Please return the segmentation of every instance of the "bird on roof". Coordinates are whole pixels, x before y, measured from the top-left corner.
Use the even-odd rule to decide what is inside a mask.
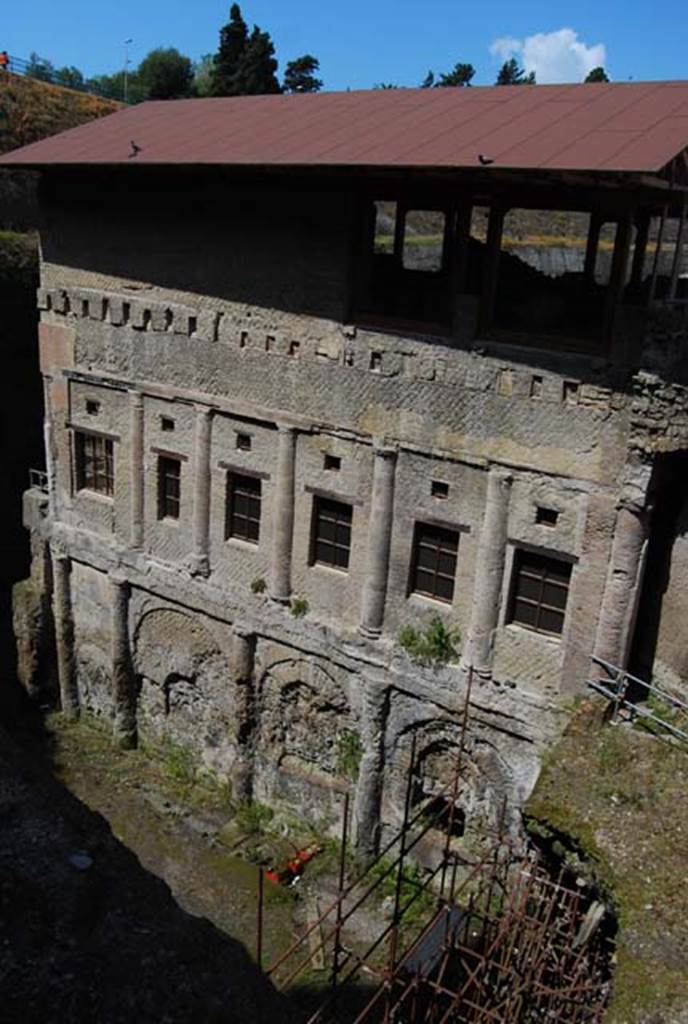
[[[136,144],[133,140],[130,140],[131,150],[129,157],[130,158],[137,156],[140,151],[141,153],[141,147]]]
[[[478,158],[481,165],[486,166],[492,164],[495,160],[483,154],[479,154]]]

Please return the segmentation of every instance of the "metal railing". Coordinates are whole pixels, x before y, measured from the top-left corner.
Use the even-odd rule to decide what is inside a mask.
[[[588,686],[608,699],[611,703],[611,721],[617,721],[621,711],[627,711],[631,720],[640,719],[649,720],[679,740],[688,744],[688,704],[670,692],[635,676],[603,659],[593,656],[592,660],[593,664],[603,669],[605,674],[600,678],[592,678],[588,680]],[[681,729],[673,722],[638,702],[650,694],[656,698],[661,707],[665,706],[667,715],[677,713],[685,716],[686,729]],[[628,697],[631,690],[633,697]]]
[[[125,103],[124,96],[116,90],[109,89],[87,78],[82,81],[69,81],[54,68],[51,62],[37,56],[30,60],[8,54],[7,63],[0,67],[0,74],[6,71],[67,89],[73,90]]]

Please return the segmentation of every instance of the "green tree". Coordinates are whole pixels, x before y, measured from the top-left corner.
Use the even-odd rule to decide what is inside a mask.
[[[421,82],[420,87],[424,89],[433,87],[435,83],[435,76],[433,71],[429,70],[423,81]]]
[[[51,62],[40,57],[36,52],[31,52],[25,74],[29,77],[39,80],[49,82],[53,81],[55,70]]]
[[[323,81],[316,76],[320,69],[318,59],[308,54],[287,63],[282,88],[285,93],[308,93],[317,92],[322,89]]]
[[[135,73],[135,78],[147,99],[169,99],[189,96],[193,75],[192,61],[174,48],[158,48],[153,50],[143,59]]]
[[[513,85],[524,84],[531,85],[536,84],[535,72],[533,71],[527,74],[524,69],[520,66],[514,57],[504,62],[498,74],[496,81],[496,85]]]
[[[237,95],[236,78],[239,63],[245,52],[248,40],[248,28],[241,14],[239,4],[233,3],[230,9],[230,18],[228,23],[221,28],[219,49],[214,59],[212,94],[218,96]]]
[[[65,87],[79,90],[84,88],[84,77],[81,71],[77,68],[73,66],[66,66],[55,70],[53,80],[55,83]]]
[[[399,85],[391,83],[378,83],[373,86],[373,89],[378,90],[395,90],[401,88]]]
[[[470,86],[472,80],[475,75],[475,69],[471,63],[457,63],[452,71],[446,74],[441,75],[435,87],[457,87]]]
[[[274,45],[268,33],[261,30],[258,26],[254,26],[245,50],[239,62],[237,73],[238,95],[252,95],[275,94],[282,92],[276,75],[278,63],[274,56],[275,52]]]
[[[584,81],[586,83],[609,82],[610,80],[605,70],[602,66],[598,66],[589,72]]]
[[[203,97],[211,96],[213,92],[214,74],[215,58],[213,54],[207,54],[202,56],[198,62],[194,65],[194,72],[192,90],[196,96]]]

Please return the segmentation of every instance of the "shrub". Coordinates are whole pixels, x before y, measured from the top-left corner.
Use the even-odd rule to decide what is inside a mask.
[[[235,822],[238,827],[246,833],[255,834],[260,834],[265,830],[272,820],[274,816],[274,811],[268,806],[256,801],[244,801],[239,805],[235,817]]]
[[[253,580],[250,585],[251,592],[255,594],[261,594],[266,591],[267,585],[265,579],[261,577],[258,577]]]
[[[430,623],[425,631],[421,631],[412,626],[404,626],[398,635],[398,641],[412,660],[427,665],[446,664],[457,660],[458,652],[455,645],[460,644],[460,634],[458,629],[450,630],[439,616],[434,616]]]
[[[336,765],[338,773],[354,782],[358,779],[361,759],[363,755],[363,746],[358,732],[351,730],[345,730],[340,733],[337,742],[337,760]]]
[[[297,597],[292,600],[290,608],[292,615],[296,618],[304,617],[309,612],[309,605],[307,599]]]

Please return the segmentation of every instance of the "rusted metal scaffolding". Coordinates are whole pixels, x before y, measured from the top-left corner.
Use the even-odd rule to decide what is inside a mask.
[[[308,1018],[307,1024],[470,1024],[494,1024],[498,1022],[600,1022],[608,998],[611,942],[604,924],[606,909],[584,885],[570,884],[565,866],[555,878],[535,850],[523,851],[523,842],[508,835],[505,806],[480,855],[468,856],[453,836],[454,815],[458,811],[472,683],[469,675],[456,765],[452,780],[432,805],[442,808],[433,815],[423,806],[411,813],[417,767],[414,741],[409,760],[402,827],[361,875],[346,886],[346,840],[349,825],[347,800],[343,819],[338,896],[266,972],[282,991],[294,990],[308,974],[315,950],[320,950],[329,968],[329,985],[320,984],[322,1003]],[[387,879],[393,882],[393,908],[372,942],[360,950],[351,938],[356,913],[370,909]],[[409,856],[431,829],[440,828],[444,834],[441,856],[422,881],[409,880]],[[419,899],[428,911],[424,923],[410,930],[407,915]],[[358,986],[362,989],[355,1012],[343,995]]]

